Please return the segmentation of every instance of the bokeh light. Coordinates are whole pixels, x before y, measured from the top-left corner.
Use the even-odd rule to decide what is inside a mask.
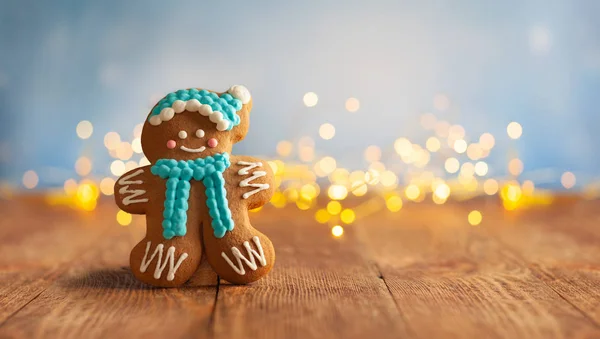
[[[561,183],[564,188],[569,189],[573,188],[575,186],[576,182],[576,177],[574,173],[570,172],[564,172],[561,177]]]
[[[517,122],[512,122],[508,124],[507,128],[507,132],[508,136],[512,139],[518,139],[521,137],[523,130],[522,131],[522,126]]]
[[[337,226],[332,227],[331,232],[333,236],[338,237],[342,236],[344,232],[344,228],[339,225],[335,225]]]
[[[37,186],[39,182],[39,178],[36,172],[32,170],[27,170],[24,174],[22,178],[22,182],[24,186],[28,189],[32,189],[36,187]]]
[[[471,225],[475,226],[479,225],[482,221],[482,219],[483,217],[481,212],[477,210],[472,210],[468,215],[468,221]]]
[[[333,138],[335,135],[335,128],[332,124],[328,123],[325,123],[320,126],[319,130],[319,134],[321,138],[325,140],[329,140]]]
[[[76,173],[80,176],[85,176],[89,174],[91,172],[92,168],[92,164],[91,160],[87,157],[83,156],[76,160],[75,167]]]
[[[79,138],[83,139],[87,139],[90,138],[93,133],[93,126],[91,122],[86,120],[83,120],[78,123],[76,127],[76,132]]]
[[[116,215],[116,219],[119,224],[119,225],[124,226],[130,225],[132,221],[132,217],[131,214],[128,213],[123,211],[118,211]]]
[[[354,112],[358,111],[360,107],[360,103],[358,99],[351,97],[346,100],[345,107],[349,112]]]
[[[314,107],[318,102],[318,97],[316,93],[312,92],[308,92],[304,95],[303,99],[304,105],[308,107]]]

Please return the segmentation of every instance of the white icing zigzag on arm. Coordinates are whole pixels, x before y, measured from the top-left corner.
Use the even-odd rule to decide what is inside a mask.
[[[261,177],[266,176],[267,172],[265,171],[254,171],[251,177],[247,178],[240,182],[239,187],[252,187],[257,188],[242,195],[243,198],[246,199],[256,193],[269,188],[269,184],[265,183],[250,183],[251,181]],[[238,171],[238,175],[248,175],[249,171],[257,167],[262,167],[262,162],[257,162],[253,163],[253,162],[240,161],[236,164],[246,166]]]
[[[162,261],[164,245],[162,244],[158,245],[148,261],[147,258],[151,245],[151,241],[148,241],[147,244],[144,257],[140,266],[140,272],[144,273],[152,262],[158,253],[158,258],[156,267],[154,273],[153,277],[156,279],[160,279],[163,271],[169,263],[169,270],[167,276],[167,281],[171,281],[174,280],[176,271],[184,260],[188,257],[188,253],[182,253],[179,258],[176,265],[174,261],[175,247],[171,246],[167,251],[164,263]]]
[[[148,202],[148,198],[134,199],[146,193],[146,191],[142,189],[134,189],[130,190],[128,185],[138,185],[143,184],[143,180],[129,180],[143,173],[144,171],[143,169],[139,169],[139,170],[121,178],[118,182],[118,184],[124,186],[119,189],[119,194],[132,194],[127,196],[123,200],[123,204],[126,205],[137,203]]]
[[[249,268],[255,271],[258,267],[255,261],[255,257],[263,267],[267,265],[267,262],[259,239],[256,235],[252,238],[259,252],[255,251],[247,240],[243,244],[248,254],[248,259],[235,247],[231,248],[234,257],[237,261],[237,266],[231,261],[225,252],[222,252],[222,256],[225,260],[232,268],[234,271],[240,275],[245,275],[245,270],[243,266],[242,259]]]

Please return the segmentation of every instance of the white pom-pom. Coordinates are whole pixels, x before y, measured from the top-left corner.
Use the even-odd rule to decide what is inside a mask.
[[[197,99],[192,99],[188,101],[187,100],[186,109],[187,111],[194,112],[198,111],[202,105],[201,104]]]
[[[172,107],[175,113],[179,113],[183,112],[186,108],[186,102],[181,100],[177,100],[173,102]],[[188,102],[189,104],[189,101]]]
[[[162,121],[159,115],[155,115],[150,118],[149,123],[154,126],[157,126],[161,124],[162,122]]]
[[[198,110],[199,113],[204,116],[209,116],[213,111],[211,106],[206,104],[202,105],[201,106]]]
[[[214,123],[217,123],[223,119],[223,114],[221,112],[215,111],[209,117],[210,121]]]
[[[160,115],[161,120],[163,121],[167,121],[171,120],[174,116],[175,115],[175,111],[172,108],[168,107],[161,110]]]
[[[220,131],[224,131],[228,129],[229,125],[229,121],[223,119],[217,123],[217,130]]]
[[[250,101],[251,97],[249,90],[246,87],[242,85],[233,85],[228,91],[228,93],[232,95],[235,98],[240,100],[243,104],[247,104]]]

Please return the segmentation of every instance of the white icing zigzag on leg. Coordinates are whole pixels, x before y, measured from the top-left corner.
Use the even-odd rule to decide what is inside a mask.
[[[147,258],[151,245],[151,241],[148,241],[147,244],[144,257],[140,266],[140,272],[145,273],[147,269],[154,259],[158,253],[158,256],[156,268],[153,276],[156,279],[160,279],[163,271],[167,265],[168,262],[169,266],[169,270],[167,276],[167,281],[171,281],[174,280],[176,271],[184,260],[188,257],[188,253],[182,253],[179,258],[176,265],[174,261],[175,247],[171,246],[167,251],[165,258],[164,263],[162,263],[164,245],[159,243],[148,261]]]
[[[269,184],[265,183],[250,183],[251,181],[261,177],[266,176],[267,172],[265,171],[254,171],[251,177],[247,178],[240,182],[239,187],[252,187],[257,188],[242,195],[243,198],[246,199],[256,193],[269,188]],[[262,162],[257,162],[255,163],[243,161],[240,161],[236,164],[246,166],[238,171],[238,175],[245,175],[249,174],[249,171],[257,167],[262,167]]]
[[[249,241],[244,241],[243,246],[245,247],[248,254],[248,259],[235,247],[231,248],[234,257],[237,261],[237,266],[231,261],[225,252],[222,252],[222,256],[225,260],[232,268],[234,271],[240,275],[245,275],[245,270],[242,261],[244,261],[249,268],[255,271],[258,267],[255,261],[255,257],[263,267],[267,265],[267,262],[259,239],[256,235],[252,238],[258,250],[258,253],[251,247]]]
[[[148,202],[148,198],[134,199],[139,196],[144,195],[147,191],[140,189],[135,189],[129,190],[129,185],[138,185],[143,184],[143,180],[130,180],[133,178],[143,173],[145,171],[142,169],[134,172],[128,175],[121,178],[118,182],[118,184],[124,186],[119,189],[119,194],[132,194],[127,196],[123,200],[123,204],[126,205],[143,202]]]

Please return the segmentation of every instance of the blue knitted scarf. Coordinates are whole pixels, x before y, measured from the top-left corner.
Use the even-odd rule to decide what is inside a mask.
[[[176,236],[184,236],[187,231],[186,225],[187,219],[188,202],[191,186],[190,182],[192,179],[204,182],[207,206],[212,220],[211,224],[215,237],[222,238],[227,231],[232,231],[234,227],[231,211],[228,206],[227,195],[223,173],[230,165],[229,153],[222,153],[187,161],[170,159],[160,159],[151,168],[151,173],[166,180],[166,196],[164,204],[163,221],[163,235],[165,239],[170,239]]]

